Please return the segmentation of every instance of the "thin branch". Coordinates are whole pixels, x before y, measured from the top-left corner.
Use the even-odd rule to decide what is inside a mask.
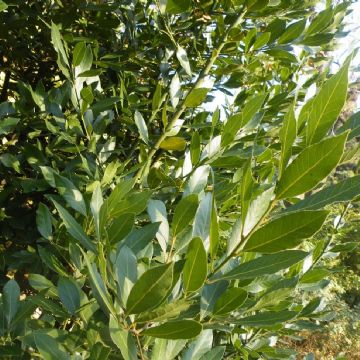
[[[136,175],[136,181],[142,178],[146,169],[151,166],[152,160],[156,152],[160,147],[161,143],[164,141],[167,136],[167,133],[173,128],[177,121],[187,108],[185,104],[187,99],[189,95],[193,90],[201,87],[203,81],[210,72],[215,62],[219,56],[223,48],[226,44],[231,30],[241,24],[246,13],[245,11],[241,13],[229,27],[222,37],[220,41],[218,46],[214,49],[204,68],[201,72],[186,96],[180,103],[177,110],[173,115],[164,132],[160,137],[148,154],[148,158],[146,162],[139,170]]]

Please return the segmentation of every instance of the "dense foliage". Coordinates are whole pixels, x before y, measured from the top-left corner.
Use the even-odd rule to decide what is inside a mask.
[[[328,207],[344,201],[346,209],[360,193],[360,176],[355,174],[330,185],[326,180],[336,168],[352,160],[357,151],[360,113],[355,113],[340,126],[336,123],[348,96],[348,73],[353,54],[348,57],[335,74],[331,75],[331,52],[338,38],[345,36],[342,23],[351,1],[328,1],[321,12],[316,1],[276,0],[163,0],[87,1],[45,0],[0,1],[1,64],[2,84],[0,111],[0,220],[1,252],[0,353],[5,357],[56,359],[292,359],[297,353],[280,345],[278,339],[291,338],[328,318],[320,298],[312,295],[327,285],[328,269],[323,266],[323,257],[356,248],[354,242],[334,243],[341,221]],[[311,85],[316,84],[317,94],[309,100],[305,95]]]

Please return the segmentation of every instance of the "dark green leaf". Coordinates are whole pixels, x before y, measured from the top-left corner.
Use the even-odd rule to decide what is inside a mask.
[[[214,315],[221,315],[229,313],[239,307],[244,303],[247,298],[247,293],[244,289],[234,287],[226,290],[218,299],[215,304],[213,311]]]
[[[18,310],[20,302],[20,288],[16,281],[14,280],[9,280],[5,285],[3,288],[2,295],[3,306],[5,317],[7,321],[8,327],[9,327]]]
[[[146,271],[138,280],[133,287],[129,295],[126,306],[126,312],[129,314],[137,314],[154,308],[162,302],[170,289],[172,285],[173,271],[173,264],[169,263],[152,268]]]
[[[289,311],[283,310],[285,311],[273,312],[264,312],[256,314],[251,316],[245,317],[237,321],[238,324],[244,326],[259,327],[263,327],[272,326],[278,324],[282,324],[296,317],[298,312],[293,311]]]
[[[198,194],[191,194],[183,198],[182,198],[175,208],[174,213],[172,224],[172,228],[173,236],[177,235],[191,223],[195,215],[198,205]]]
[[[58,282],[57,290],[60,299],[63,304],[70,313],[74,315],[80,307],[80,290],[78,286],[74,280],[65,278],[60,278]]]
[[[286,28],[285,32],[281,35],[278,41],[279,44],[283,44],[291,42],[300,36],[303,32],[305,28],[306,23],[306,19],[304,19],[290,25]]]
[[[82,228],[76,221],[69,212],[54,200],[53,201],[53,202],[55,206],[58,211],[61,218],[62,219],[67,230],[75,239],[79,241],[79,243],[83,246],[88,250],[90,250],[95,253],[97,253],[97,251],[96,247],[91,241],[85,233]]]
[[[226,273],[211,279],[213,281],[225,280],[240,279],[238,280],[251,279],[265,275],[274,274],[281,270],[286,269],[304,259],[308,254],[308,253],[298,250],[288,250],[268,255],[264,255],[253,260],[241,264],[232,270]]]
[[[179,320],[165,323],[161,325],[148,329],[143,332],[144,335],[160,338],[167,339],[190,339],[196,337],[202,330],[202,326],[199,322],[192,320]]]
[[[37,228],[40,233],[44,238],[48,240],[52,240],[52,221],[51,214],[47,206],[42,203],[40,203],[37,210],[36,215],[36,220]]]
[[[207,256],[204,247],[202,239],[197,237],[192,240],[189,245],[186,256],[186,260],[183,271],[184,288],[186,292],[192,292],[198,290],[203,284],[206,278],[207,274]]]
[[[293,248],[299,245],[303,239],[305,239],[311,236],[320,229],[329,212],[322,210],[316,211],[305,211],[295,212],[281,217],[269,222],[254,232],[249,238],[242,250],[247,251],[267,253],[271,253]]]
[[[295,196],[310,190],[315,186],[331,172],[338,163],[342,155],[347,136],[347,132],[343,134],[335,137],[329,138],[308,147],[300,153],[296,159],[286,168],[280,180],[276,189],[276,198],[281,199]]]

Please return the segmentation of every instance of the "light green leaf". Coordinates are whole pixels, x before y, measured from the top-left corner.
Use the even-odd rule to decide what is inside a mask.
[[[189,194],[193,193],[198,194],[202,192],[207,183],[210,170],[210,166],[208,165],[203,165],[199,167],[198,167],[191,176],[187,183],[183,196],[185,197]]]
[[[188,107],[193,108],[198,106],[202,104],[206,98],[207,94],[208,93],[210,89],[208,88],[195,88],[197,89],[193,89],[186,97],[185,102],[185,106]]]
[[[305,28],[306,24],[306,19],[303,19],[288,26],[285,31],[280,37],[278,40],[279,45],[280,44],[285,44],[291,42],[300,36],[303,32]]]
[[[274,187],[271,187],[263,192],[251,202],[247,212],[244,225],[242,230],[243,236],[247,236],[250,232],[259,222],[263,218],[264,214],[268,211],[269,207],[274,196]]]
[[[360,194],[360,175],[343,180],[336,184],[327,187],[309,196],[295,204],[286,209],[286,212],[304,210],[315,210],[320,209],[326,206],[334,203],[350,201]]]
[[[297,127],[293,105],[288,111],[284,118],[283,126],[280,131],[279,137],[281,142],[281,152],[279,170],[279,176],[281,177],[282,174],[287,165],[290,158],[292,154],[292,147],[297,135]]]
[[[173,236],[176,236],[190,224],[194,218],[198,205],[198,194],[191,194],[182,198],[175,208],[174,213],[172,224],[172,230]]]
[[[273,326],[277,324],[282,324],[296,317],[298,313],[293,311],[282,310],[284,311],[272,312],[262,312],[251,316],[245,317],[237,321],[238,324],[243,326],[258,327],[262,327]]]
[[[253,260],[241,264],[232,270],[224,274],[212,278],[211,281],[227,280],[240,279],[238,280],[251,279],[265,275],[274,274],[281,270],[286,269],[304,259],[308,254],[308,253],[298,250],[288,250],[268,255],[264,255]]]
[[[192,73],[188,57],[185,49],[178,45],[176,53],[177,58],[180,63],[182,67],[189,76],[192,76]]]
[[[238,308],[246,301],[248,295],[246,291],[240,288],[235,287],[226,290],[218,299],[215,304],[213,312],[214,315],[223,315],[229,313]]]
[[[204,246],[206,251],[208,251],[210,247],[210,235],[211,219],[213,196],[211,192],[207,192],[201,200],[198,207],[196,212],[193,226],[192,237],[200,237],[203,241]]]
[[[176,340],[177,339],[190,339],[196,337],[202,330],[202,325],[198,322],[194,320],[180,320],[176,321],[171,321],[155,327],[146,329],[143,333],[145,335],[154,337],[159,338]]]
[[[124,245],[120,249],[115,261],[114,268],[115,277],[118,284],[118,295],[124,305],[126,304],[129,294],[131,290],[137,279],[137,259],[135,255],[130,248]]]
[[[169,263],[152,268],[146,271],[138,280],[133,287],[129,295],[126,306],[126,310],[127,314],[137,314],[154,308],[162,302],[167,295],[172,286],[173,274],[173,264]]]
[[[331,128],[338,117],[346,101],[348,85],[348,71],[352,56],[350,56],[340,70],[327,81],[313,100],[306,128],[306,141],[308,145],[314,144],[323,138]]]
[[[303,211],[291,213],[271,221],[258,229],[249,237],[242,250],[246,252],[253,252],[272,253],[293,248],[299,245],[303,239],[305,239],[311,236],[320,229],[329,212],[322,210],[317,211]]]
[[[85,233],[81,226],[79,225],[69,212],[54,200],[52,200],[61,218],[62,219],[67,230],[75,239],[79,241],[79,243],[87,249],[95,253],[97,253],[97,251],[96,247],[91,241]]]
[[[334,137],[329,138],[308,147],[300,153],[297,157],[285,170],[276,188],[276,195],[277,199],[282,199],[298,195],[310,190],[329,174],[337,165],[343,153],[345,143],[347,137],[347,133]]]
[[[134,116],[135,123],[139,131],[140,137],[147,145],[149,143],[149,139],[147,126],[144,119],[142,115],[139,111],[136,110]]]
[[[37,228],[39,232],[44,238],[48,240],[52,240],[52,221],[51,214],[47,206],[40,202],[37,210],[36,213],[36,220]]]
[[[0,0],[0,12],[1,12],[7,9],[8,6],[4,1]]]
[[[167,214],[165,205],[162,201],[158,200],[148,200],[148,213],[150,218],[153,223],[160,222],[160,225],[156,237],[158,240],[162,250],[165,254],[167,246],[169,240],[169,224],[167,218]]]
[[[213,195],[212,200],[212,206],[210,224],[209,241],[210,239],[210,254],[213,259],[216,258],[216,254],[219,246],[220,240],[219,227],[219,223],[216,205],[215,198]]]
[[[78,286],[74,281],[74,280],[61,277],[58,282],[57,291],[58,291],[58,295],[61,301],[68,311],[73,315],[74,315],[80,307],[80,290]]]
[[[103,199],[101,187],[100,182],[96,182],[96,185],[92,195],[92,198],[90,204],[90,208],[94,218],[94,220],[96,231],[97,237],[100,241],[101,228],[100,230],[100,213],[101,207],[104,201]]]
[[[181,95],[182,95],[181,90],[180,80],[177,72],[176,72],[173,77],[170,84],[170,90],[169,88],[170,94],[170,98],[172,107],[174,108],[178,105]]]
[[[76,44],[73,53],[73,61],[72,61],[74,66],[78,66],[81,62],[82,61],[85,54],[86,49],[86,45],[84,42],[80,42]]]
[[[184,138],[180,137],[167,137],[161,142],[160,147],[162,149],[170,151],[182,151],[185,149],[186,145],[186,141]]]
[[[266,96],[262,94],[260,95],[256,95],[252,97],[249,101],[247,101],[242,111],[242,112],[236,114],[229,117],[224,126],[221,141],[221,146],[226,146],[230,144],[234,139],[239,130],[247,124],[260,110],[265,100]]]
[[[333,8],[329,7],[328,8],[320,12],[311,22],[305,33],[306,33],[306,37],[313,34],[317,34],[321,32],[325,29],[333,22],[334,18],[334,13]]]
[[[3,308],[8,327],[11,325],[12,320],[15,316],[18,310],[20,303],[20,288],[16,281],[14,280],[9,280],[5,285],[3,288],[2,293]]]
[[[331,273],[330,271],[324,268],[315,268],[307,272],[301,277],[300,282],[300,283],[305,284],[315,283],[324,279],[330,275]]]
[[[256,50],[261,48],[267,44],[271,36],[271,34],[270,32],[266,32],[264,33],[260,33],[259,37],[258,35],[253,45],[253,50]]]
[[[113,342],[119,349],[124,360],[138,360],[137,354],[137,350],[135,340],[131,332],[120,327],[119,323],[114,316],[110,315],[109,330],[110,336]]]
[[[52,337],[46,334],[39,331],[34,331],[33,335],[36,346],[39,352],[44,360],[70,360],[70,355],[66,352],[61,343],[57,341]]]
[[[206,278],[207,274],[207,256],[204,247],[202,239],[197,237],[192,240],[189,245],[186,256],[186,260],[183,271],[184,290],[187,292],[192,292],[198,290],[203,284]]]

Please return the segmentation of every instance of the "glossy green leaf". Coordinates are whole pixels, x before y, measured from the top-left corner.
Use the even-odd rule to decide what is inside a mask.
[[[100,275],[94,263],[92,263],[88,255],[81,249],[82,254],[84,258],[88,271],[89,279],[92,289],[96,298],[106,311],[106,313],[114,315],[116,311],[114,307],[110,296],[107,290],[103,280]]]
[[[286,212],[304,210],[315,210],[320,209],[326,206],[334,203],[350,201],[356,197],[360,195],[360,175],[343,180],[336,184],[328,186],[321,190],[309,196],[298,202],[286,209]]]
[[[315,268],[310,270],[303,275],[300,280],[300,283],[306,284],[307,283],[314,283],[323,280],[323,279],[328,277],[331,273],[330,271],[324,268]]]
[[[297,312],[284,310],[282,311],[266,312],[262,312],[251,316],[245,317],[237,321],[238,324],[244,326],[258,327],[262,327],[273,326],[277,324],[282,324],[288,321],[293,319],[297,316]]]
[[[188,107],[193,108],[198,106],[202,104],[204,101],[210,89],[206,88],[195,88],[197,89],[193,89],[186,97],[185,102],[185,106]]]
[[[145,335],[150,336],[158,338],[169,339],[190,339],[196,337],[202,330],[202,325],[198,322],[194,320],[179,320],[177,321],[171,321],[155,327],[147,329],[142,333]]]
[[[52,221],[51,214],[48,208],[45,204],[41,203],[40,203],[36,212],[36,220],[37,228],[40,233],[44,238],[48,240],[52,240]]]
[[[118,284],[118,295],[124,305],[126,304],[129,294],[131,290],[137,279],[137,259],[135,255],[132,250],[125,245],[120,248],[115,261],[114,266],[115,277]]]
[[[297,126],[293,106],[288,111],[284,118],[283,126],[280,131],[279,137],[281,142],[281,153],[279,170],[280,178],[282,174],[287,165],[290,158],[292,154],[292,147],[296,138],[297,132]]]
[[[173,77],[170,84],[170,89],[169,89],[171,104],[175,109],[178,104],[181,96],[181,86],[179,76],[177,72],[176,72]]]
[[[197,237],[192,240],[189,245],[186,256],[186,260],[183,271],[184,290],[187,292],[192,292],[198,290],[203,284],[206,278],[207,274],[207,257],[205,249],[203,243],[202,239]]]
[[[116,244],[122,240],[130,233],[132,229],[134,224],[135,218],[134,214],[129,213],[125,213],[114,219],[107,231],[110,244]]]
[[[7,281],[3,288],[2,293],[2,298],[5,317],[6,318],[8,327],[9,327],[18,310],[20,303],[20,288],[16,281],[14,280],[11,280]]]
[[[90,204],[90,208],[93,215],[94,219],[95,226],[98,239],[100,240],[101,229],[100,228],[100,211],[104,200],[103,199],[101,187],[100,182],[97,182],[94,190],[92,196]]]
[[[149,138],[147,126],[144,119],[142,115],[139,111],[135,111],[134,117],[135,121],[135,123],[139,131],[140,137],[147,145],[149,142]]]
[[[347,136],[347,132],[343,134],[335,137],[329,138],[308,147],[299,154],[296,158],[285,170],[276,188],[276,195],[277,199],[282,199],[299,195],[310,190],[328,175],[337,165],[342,155]]]
[[[216,346],[211,350],[205,353],[200,359],[201,360],[219,360],[223,359],[223,358],[226,348],[225,346]]]
[[[209,284],[205,284],[202,289],[201,293],[200,308],[200,314],[202,319],[206,317],[207,315],[212,313],[217,300],[224,292],[228,286],[228,282],[226,281],[217,281],[217,282]]]
[[[90,250],[95,253],[97,253],[97,251],[96,247],[91,241],[82,228],[76,221],[69,212],[54,200],[53,201],[53,202],[61,218],[62,219],[67,230],[75,239],[79,241],[80,244],[88,250]]]
[[[257,230],[249,237],[242,250],[246,252],[253,252],[272,253],[293,248],[299,245],[303,239],[310,237],[321,228],[329,212],[322,210],[316,211],[301,211],[282,216],[269,222]]]
[[[126,312],[129,314],[136,314],[153,309],[162,302],[170,289],[171,289],[173,276],[173,264],[169,263],[151,268],[144,273],[137,281],[133,287],[129,295],[126,306]]]
[[[171,340],[156,338],[154,342],[154,346],[151,353],[151,360],[172,360],[176,358],[176,357],[181,351],[185,346],[187,342],[187,340]]]
[[[344,125],[339,128],[338,133],[341,133],[350,130],[349,137],[348,135],[348,140],[350,140],[356,137],[360,137],[360,112],[355,112],[344,124]]]
[[[73,61],[72,61],[74,66],[78,66],[81,62],[82,61],[85,54],[86,49],[86,45],[84,42],[80,42],[75,45],[73,53]]]
[[[313,144],[321,140],[329,131],[338,117],[346,101],[348,85],[348,70],[352,57],[350,56],[340,70],[327,81],[322,87],[319,92],[313,100],[312,105],[307,124],[306,131],[306,141],[308,145]]]
[[[149,200],[148,205],[148,213],[150,218],[152,222],[159,222],[160,224],[156,237],[158,240],[162,250],[165,254],[167,247],[169,240],[169,224],[167,218],[167,213],[165,205],[162,201],[158,200]]]
[[[109,330],[111,339],[113,342],[119,349],[124,360],[138,360],[137,354],[137,350],[136,343],[134,337],[131,332],[120,327],[119,323],[114,316],[110,315]]]
[[[221,275],[212,278],[211,281],[227,280],[240,279],[238,280],[251,279],[265,275],[274,274],[281,270],[286,269],[304,259],[308,254],[308,253],[298,250],[290,250],[262,256],[239,265],[232,270]]]
[[[210,236],[211,218],[213,197],[211,193],[209,192],[204,194],[204,196],[200,201],[199,205],[196,212],[193,226],[192,237],[198,237],[202,239],[206,251],[208,251],[210,246]]]
[[[127,246],[136,254],[146,247],[155,237],[158,231],[160,224],[159,222],[155,223],[149,224],[139,229],[135,229],[130,233],[126,237],[123,241],[123,244]]]
[[[280,44],[285,44],[291,42],[299,37],[303,32],[305,28],[306,24],[306,19],[293,23],[287,27],[283,34],[282,34],[278,40],[279,45]]]
[[[172,230],[173,236],[176,236],[190,224],[194,218],[198,205],[198,194],[191,194],[183,198],[182,198],[175,208],[174,213],[172,224]]]
[[[60,299],[63,304],[68,311],[73,315],[74,315],[80,307],[80,290],[78,286],[74,280],[61,277],[58,282],[57,290]]]
[[[242,112],[236,114],[229,117],[225,124],[222,135],[221,140],[221,145],[226,146],[230,144],[234,139],[239,130],[249,122],[260,110],[265,100],[266,95],[257,95],[250,99],[245,105]]]
[[[181,299],[171,303],[163,304],[159,307],[154,310],[147,312],[142,313],[136,317],[136,322],[139,323],[150,322],[148,321],[155,322],[159,322],[178,317],[179,315],[190,307],[192,303],[185,299]]]
[[[59,30],[58,26],[52,22],[51,27],[51,39],[55,49],[57,52],[61,57],[63,62],[68,66],[69,66],[69,64],[66,52],[63,43],[62,37]]]
[[[47,290],[46,294],[50,297],[58,297],[57,289],[56,288],[54,284],[48,279],[44,276],[39,274],[29,274],[28,279],[29,283],[34,289],[38,291],[42,291]]]
[[[180,137],[168,137],[161,142],[160,147],[162,149],[170,151],[182,151],[185,149],[186,145],[186,141],[184,138]]]
[[[192,73],[188,57],[185,49],[180,46],[178,46],[176,52],[176,56],[180,63],[182,67],[189,76],[192,76]]]
[[[86,217],[87,211],[85,202],[81,193],[75,185],[68,179],[55,173],[54,175],[55,185],[58,191],[66,201],[68,205],[72,207],[75,210],[79,212]]]
[[[182,355],[182,360],[198,360],[202,357],[201,356],[208,352],[212,348],[213,344],[213,331],[211,330],[203,330],[199,336],[194,340],[190,343],[188,345],[186,350]]]
[[[215,304],[213,312],[214,315],[223,315],[229,313],[238,308],[246,301],[248,295],[246,291],[240,288],[235,287],[226,290],[218,299]]]
[[[321,32],[325,29],[333,22],[334,18],[334,13],[333,8],[329,7],[323,11],[320,12],[311,22],[309,26],[306,31],[306,35],[308,36],[309,35],[316,34]]]

